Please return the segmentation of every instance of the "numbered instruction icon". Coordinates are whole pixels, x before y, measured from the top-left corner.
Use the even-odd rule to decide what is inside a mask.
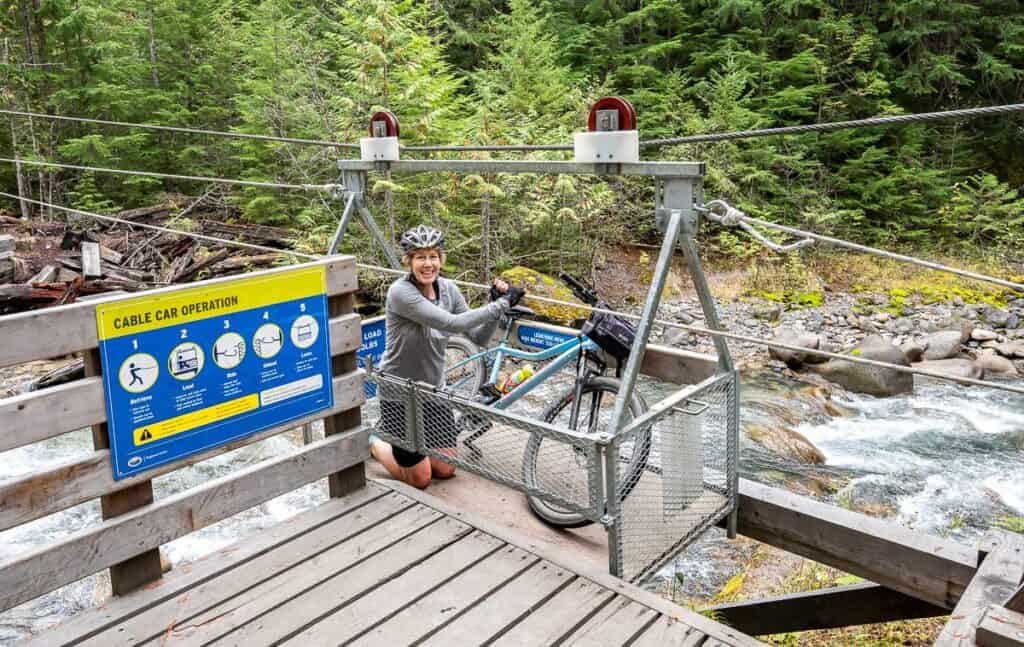
[[[293,344],[297,347],[303,349],[308,348],[315,343],[319,335],[319,325],[316,319],[309,315],[300,315],[292,325],[290,333],[290,337]]]
[[[135,353],[126,358],[118,370],[119,384],[128,392],[137,394],[146,391],[154,385],[159,375],[159,368],[157,360],[151,355],[147,353]]]
[[[273,323],[267,323],[260,326],[256,331],[253,338],[253,349],[256,355],[263,359],[268,359],[277,355],[283,347],[283,331],[279,326]]]
[[[169,371],[175,379],[186,381],[195,378],[201,371],[204,365],[205,355],[202,349],[196,342],[184,342],[175,347],[168,358]]]
[[[232,369],[238,366],[242,361],[245,355],[246,347],[244,340],[238,333],[233,332],[229,332],[220,336],[214,344],[213,355],[214,361],[216,365],[223,369]]]

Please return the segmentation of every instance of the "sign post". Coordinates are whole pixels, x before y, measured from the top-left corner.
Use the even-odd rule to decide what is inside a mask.
[[[325,267],[312,267],[266,276],[112,302],[95,308],[114,476],[116,481],[334,406],[333,397]]]

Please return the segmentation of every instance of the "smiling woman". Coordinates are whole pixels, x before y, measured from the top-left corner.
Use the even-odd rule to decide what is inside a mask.
[[[478,344],[486,343],[494,333],[500,316],[522,298],[524,290],[510,286],[504,280],[495,280],[491,292],[492,303],[470,310],[457,285],[439,276],[444,260],[444,235],[438,230],[423,224],[405,232],[400,242],[404,255],[402,260],[410,273],[395,281],[389,289],[386,301],[386,348],[380,364],[380,371],[442,387],[444,382],[445,350],[450,334],[464,334]],[[448,478],[454,475],[454,468],[444,462],[371,438],[371,453],[396,478],[418,488],[425,488],[433,477]],[[457,432],[451,411],[441,407],[424,409],[428,429],[433,430],[424,437],[425,444],[444,453],[453,452]],[[405,403],[382,398],[380,424],[382,431],[394,437],[405,438]]]

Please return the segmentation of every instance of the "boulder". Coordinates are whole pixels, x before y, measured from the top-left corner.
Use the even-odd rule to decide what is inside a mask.
[[[981,342],[995,340],[1000,336],[993,331],[982,328],[975,328],[971,334],[971,339]]]
[[[911,363],[921,361],[925,348],[921,345],[915,342],[908,342],[900,346],[900,348]]]
[[[1004,328],[1008,330],[1014,330],[1019,328],[1021,323],[1020,317],[1015,313],[1011,313],[1008,318]]]
[[[953,377],[959,377],[975,379],[982,379],[984,375],[984,369],[973,361],[969,359],[958,358],[938,360],[926,361],[913,364],[913,367],[938,373],[949,375]]]
[[[772,426],[752,424],[743,426],[744,432],[750,440],[762,446],[772,453],[795,462],[807,464],[824,464],[826,460],[824,454],[805,437],[798,432],[783,426]]]
[[[987,373],[998,374],[1012,376],[1017,376],[1018,372],[1014,364],[1011,360],[1001,357],[992,351],[981,351],[974,362]]]
[[[991,348],[993,348],[1001,355],[1008,358],[1019,358],[1024,359],[1024,343],[1016,342],[1005,342],[992,345]]]
[[[754,311],[753,316],[757,319],[768,321],[778,321],[782,313],[782,306],[779,304],[773,304],[773,305],[763,308]]]
[[[988,323],[998,328],[1004,328],[1006,325],[1010,315],[1008,311],[991,306],[987,306],[983,311],[983,317]]]
[[[959,355],[962,344],[967,341],[969,334],[965,336],[963,331],[957,330],[947,330],[926,335],[918,341],[925,349],[923,355],[923,360],[939,360],[952,358]]]
[[[911,374],[888,368],[859,364],[842,360],[833,359],[813,369],[827,379],[840,385],[850,391],[883,397],[912,392],[913,388],[913,378]],[[909,360],[900,348],[878,335],[872,335],[867,337],[856,347],[847,353],[853,356],[905,366],[910,366]]]
[[[780,328],[772,340],[779,343],[813,349],[818,349],[821,343],[821,339],[818,335],[802,331],[798,331],[788,328]],[[811,356],[807,352],[795,351],[769,345],[769,353],[772,358],[782,361],[791,366],[798,366],[808,361]]]
[[[528,296],[533,295],[574,303],[581,303],[566,286],[556,279],[544,274],[518,265],[502,273],[501,278],[505,279],[515,285],[525,287],[527,291],[526,305],[532,309],[541,317],[552,322],[564,325],[569,325],[578,320],[587,318],[589,314],[588,310],[574,308],[570,306],[558,305],[537,301],[530,301]]]

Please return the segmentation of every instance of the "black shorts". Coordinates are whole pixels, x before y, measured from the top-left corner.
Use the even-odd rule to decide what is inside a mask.
[[[422,407],[425,446],[430,449],[449,448],[456,448],[458,431],[451,408],[437,402],[425,401]],[[406,425],[405,402],[391,400],[381,400],[381,416],[377,427],[380,433],[401,439],[406,439]],[[424,455],[406,450],[392,444],[393,455],[398,465],[404,468],[412,467],[424,459]]]

